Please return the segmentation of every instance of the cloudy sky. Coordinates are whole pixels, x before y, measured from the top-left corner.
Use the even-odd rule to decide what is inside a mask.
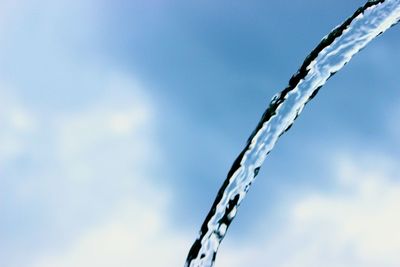
[[[351,14],[364,1],[302,0],[261,1],[105,0],[0,0],[0,267],[131,267],[135,266],[162,267],[182,266],[188,251],[227,171],[274,94],[283,89],[304,58],[325,34]],[[216,266],[335,267],[395,267],[400,265],[400,212],[400,94],[398,69],[400,38],[400,28],[395,27],[374,41],[328,82],[315,100],[310,103],[290,131],[284,135],[266,161],[220,248]]]

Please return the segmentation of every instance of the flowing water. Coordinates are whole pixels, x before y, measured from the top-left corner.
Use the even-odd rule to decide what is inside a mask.
[[[239,205],[244,198],[248,190],[258,173],[260,167],[268,154],[273,148],[280,136],[289,129],[308,101],[312,99],[331,76],[341,69],[350,59],[376,37],[397,23],[400,18],[400,0],[382,0],[378,1],[369,1],[342,24],[334,29],[331,33],[327,35],[307,57],[297,73],[290,79],[289,84],[283,91],[275,95],[256,128],[249,138],[245,147],[234,162],[201,228],[199,236],[190,249],[186,262],[185,267],[210,267],[214,264],[218,248],[231,222],[235,216]]]

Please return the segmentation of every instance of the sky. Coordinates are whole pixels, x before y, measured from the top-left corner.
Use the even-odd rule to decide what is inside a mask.
[[[0,0],[0,266],[9,267],[126,267],[131,266],[164,267],[183,266],[188,251],[229,168],[263,113],[273,95],[284,88],[305,57],[331,29],[353,13],[364,1],[302,0],[263,1],[99,0]],[[400,77],[398,73],[400,28],[394,27],[376,39],[328,82],[270,154],[231,226],[217,256],[216,266],[337,267],[394,267],[400,265],[400,213],[400,124]]]

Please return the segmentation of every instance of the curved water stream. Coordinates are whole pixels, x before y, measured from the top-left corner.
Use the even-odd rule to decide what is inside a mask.
[[[214,265],[218,248],[229,226],[236,214],[237,209],[258,173],[260,167],[268,154],[272,150],[280,136],[289,129],[306,104],[313,98],[330,77],[342,68],[357,53],[376,37],[397,23],[400,19],[400,0],[377,0],[367,2],[364,6],[359,8],[353,15],[329,33],[306,58],[299,70],[290,80],[288,86],[282,91],[274,96],[269,106],[263,115],[258,125],[249,138],[245,147],[234,162],[202,226],[198,237],[192,246],[186,260],[185,267],[210,267]]]

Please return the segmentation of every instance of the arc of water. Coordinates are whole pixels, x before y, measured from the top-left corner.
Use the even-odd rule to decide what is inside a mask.
[[[200,230],[198,239],[193,244],[187,257],[185,267],[210,267],[214,264],[218,248],[231,222],[235,216],[238,207],[248,191],[268,153],[272,150],[280,136],[289,129],[306,104],[313,98],[330,77],[342,68],[357,53],[376,37],[397,23],[400,19],[400,0],[376,0],[367,2],[364,6],[359,8],[353,15],[329,33],[306,58],[299,70],[290,80],[288,86],[281,92],[275,95],[256,128],[251,135],[245,147],[234,162]]]

